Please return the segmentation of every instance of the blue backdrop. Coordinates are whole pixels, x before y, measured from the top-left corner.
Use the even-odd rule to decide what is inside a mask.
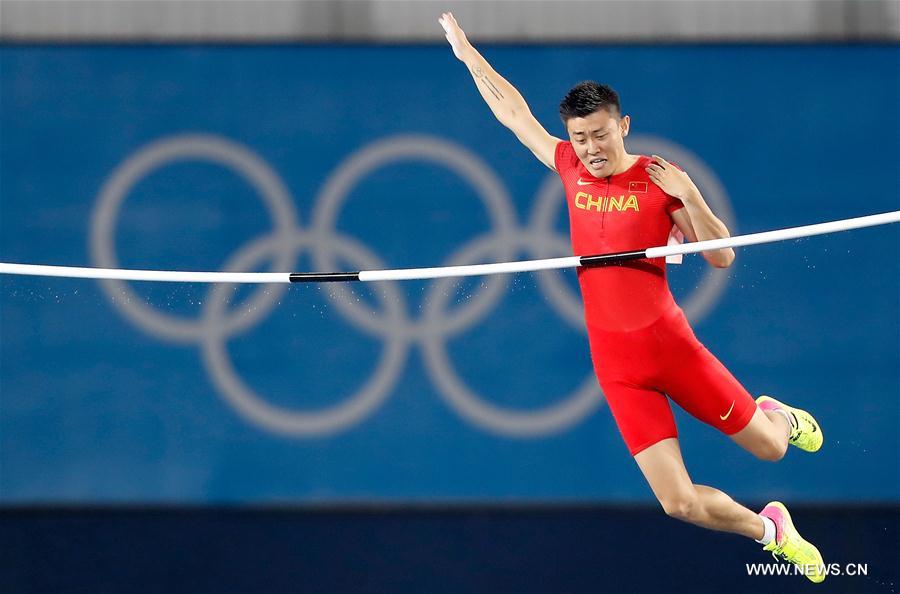
[[[594,385],[571,272],[452,283],[381,284],[338,295],[335,287],[245,288],[101,283],[64,279],[0,278],[0,502],[244,502],[392,500],[627,501],[652,499]],[[9,262],[195,270],[309,270],[422,266],[563,255],[567,248],[566,220],[558,182],[490,116],[465,70],[445,47],[276,47],[0,47],[0,259]],[[895,46],[486,47],[485,55],[527,98],[536,116],[556,135],[564,135],[555,106],[571,84],[590,77],[617,87],[632,121],[631,151],[660,153],[684,165],[735,234],[900,209],[900,50]],[[670,270],[670,281],[701,339],[752,392],[773,394],[816,413],[827,441],[816,456],[793,451],[778,465],[755,460],[718,433],[679,413],[683,453],[695,482],[718,486],[738,498],[864,502],[900,500],[900,276],[898,228],[879,228],[740,250],[732,269],[709,272],[696,255]]]

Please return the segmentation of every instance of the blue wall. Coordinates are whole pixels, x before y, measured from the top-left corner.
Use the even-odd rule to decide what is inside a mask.
[[[104,286],[93,281],[3,277],[0,283],[0,494],[1,502],[252,502],[382,500],[536,500],[649,501],[651,497],[594,386],[571,274],[379,286],[332,297],[326,287],[234,289],[192,285]],[[307,270],[421,266],[564,255],[568,243],[559,185],[491,116],[462,67],[445,47],[4,47],[0,48],[0,260],[10,262],[198,270]],[[632,151],[661,153],[684,165],[735,234],[900,209],[900,51],[894,46],[487,47],[486,57],[524,93],[537,117],[556,135],[564,134],[554,108],[570,85],[587,77],[607,81],[619,90],[632,121]],[[695,482],[720,486],[737,498],[819,501],[900,501],[900,248],[898,228],[880,228],[741,250],[731,270],[707,271],[698,256],[670,269],[670,281],[702,340],[754,394],[769,393],[814,411],[825,430],[826,446],[815,457],[794,451],[777,465],[757,461],[717,433],[682,414],[678,416],[684,454]]]

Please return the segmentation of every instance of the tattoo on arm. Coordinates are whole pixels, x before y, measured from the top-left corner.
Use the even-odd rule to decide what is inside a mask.
[[[496,86],[491,79],[486,76],[482,79],[488,87],[495,96],[499,99],[503,99],[504,97],[502,93]]]
[[[485,75],[483,69],[477,65],[472,68],[472,74],[475,79],[480,82],[494,95],[496,99],[500,100],[504,98],[503,94],[496,86],[490,78]]]

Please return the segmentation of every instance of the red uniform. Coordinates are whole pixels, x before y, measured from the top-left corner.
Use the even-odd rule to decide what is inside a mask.
[[[594,369],[618,427],[632,455],[666,438],[678,436],[667,395],[693,416],[730,435],[746,427],[757,407],[749,393],[695,336],[667,284],[665,258],[658,258],[578,270]],[[576,256],[643,249],[666,244],[673,222],[670,214],[684,206],[680,200],[668,195],[650,180],[645,168],[652,160],[644,155],[625,172],[600,179],[593,177],[579,160],[570,142],[559,142],[555,152],[555,165],[565,187],[573,249]]]

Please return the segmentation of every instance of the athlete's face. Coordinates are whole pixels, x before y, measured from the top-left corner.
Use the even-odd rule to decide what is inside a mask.
[[[575,151],[584,166],[596,177],[604,177],[620,172],[620,167],[625,161],[626,154],[624,144],[624,138],[627,134],[630,121],[628,116],[617,117],[612,115],[605,109],[601,109],[585,117],[570,118],[566,123],[567,131]]]

